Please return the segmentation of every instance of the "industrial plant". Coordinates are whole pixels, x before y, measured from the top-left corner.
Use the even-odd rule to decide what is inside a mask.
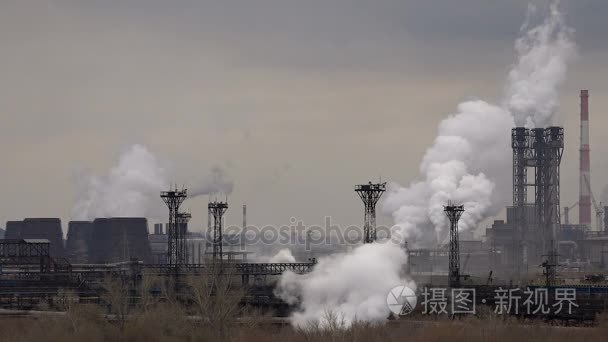
[[[206,232],[192,232],[187,225],[193,214],[179,209],[188,196],[187,190],[174,188],[160,193],[160,199],[168,206],[167,222],[150,224],[145,217],[121,217],[97,218],[91,221],[69,221],[67,227],[67,240],[63,239],[61,221],[57,218],[26,218],[21,221],[7,221],[5,237],[0,242],[0,304],[3,308],[31,309],[58,296],[65,290],[75,291],[82,300],[103,302],[103,282],[109,277],[118,279],[136,295],[140,292],[142,279],[153,275],[160,282],[172,282],[177,295],[184,295],[180,282],[190,275],[210,276],[219,266],[225,276],[238,278],[242,287],[248,289],[247,304],[270,309],[282,316],[298,308],[275,295],[274,287],[279,276],[286,272],[304,275],[312,271],[320,258],[328,254],[346,251],[343,246],[326,246],[327,251],[305,248],[310,232],[301,234],[304,240],[295,240],[289,247],[299,259],[286,262],[255,262],[255,252],[261,246],[247,245],[246,205],[242,206],[242,227],[238,234],[224,234],[224,219],[229,210],[229,202],[213,200],[208,203]],[[580,143],[580,196],[577,205],[563,206],[560,200],[560,167],[564,149],[564,129],[560,127],[532,128],[516,127],[511,130],[512,166],[512,205],[506,207],[506,220],[496,220],[486,230],[482,239],[475,239],[471,233],[459,234],[459,220],[468,207],[458,203],[446,203],[444,208],[449,224],[449,237],[446,243],[433,248],[408,247],[408,241],[402,241],[398,247],[407,252],[407,273],[420,285],[477,288],[479,304],[494,301],[490,294],[492,289],[537,286],[544,286],[554,290],[561,287],[575,287],[586,295],[585,304],[569,316],[559,318],[589,320],[608,304],[608,236],[605,209],[596,200],[591,187],[589,133],[589,92],[583,89],[580,93],[581,122]],[[376,230],[376,206],[386,189],[386,183],[368,183],[353,188],[363,202],[362,239],[356,244],[373,244],[379,241]],[[570,213],[577,206],[579,213],[579,224],[570,223]],[[591,226],[592,208],[596,214],[597,226]]]
[[[54,2],[47,7],[0,3],[0,40],[9,52],[0,56],[4,70],[0,113],[11,113],[0,135],[5,150],[0,245],[0,340],[191,341],[374,341],[429,340],[433,341],[604,340],[608,323],[608,198],[601,134],[606,94],[600,72],[604,18],[578,2],[553,0],[495,4],[380,0],[375,4],[309,2],[261,4],[201,4],[193,2],[100,5]],[[571,79],[567,72],[581,51],[593,51]],[[514,39],[512,61],[504,70],[504,41]],[[444,111],[448,97],[463,98],[450,113]],[[513,25],[509,13],[523,19],[522,25]],[[576,31],[566,23],[566,11],[573,20]],[[505,70],[503,84],[495,80]]]

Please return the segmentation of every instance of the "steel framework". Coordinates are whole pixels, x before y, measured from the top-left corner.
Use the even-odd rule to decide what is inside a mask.
[[[564,130],[560,127],[549,127],[545,129],[536,128],[532,130],[535,144],[534,148],[535,152],[536,168],[536,200],[538,223],[542,241],[542,250],[545,254],[547,258],[547,273],[548,284],[554,284],[556,274],[555,271],[557,264],[556,232],[559,227],[561,215],[560,214],[560,164],[563,153],[564,141]]]
[[[39,274],[52,272],[57,273],[61,272],[66,273],[72,272],[72,265],[64,258],[52,258],[50,255],[50,244],[49,240],[43,239],[0,239],[0,270],[13,269],[19,269],[22,275],[26,273]]]
[[[529,247],[526,241],[529,225],[533,222],[529,222],[528,185],[528,168],[534,165],[534,154],[531,148],[533,141],[530,130],[524,127],[517,127],[512,129],[513,169],[513,200],[515,227],[512,237],[512,244],[510,250],[507,254],[514,272],[519,275],[522,267],[527,261],[525,256]]]
[[[177,218],[177,228],[178,226],[180,236],[183,238],[183,248],[184,264],[187,264],[189,260],[188,249],[186,242],[188,231],[188,224],[191,218],[191,214],[187,212],[179,212]]]
[[[386,189],[386,183],[380,183],[374,184],[370,182],[368,184],[358,185],[355,186],[355,190],[363,201],[365,207],[364,226],[364,243],[371,243],[376,241],[376,215],[375,208],[378,201]]]
[[[250,276],[259,275],[280,275],[288,270],[298,274],[302,274],[310,272],[316,263],[314,258],[311,262],[305,263],[224,263],[223,266],[227,268],[234,267],[234,272],[225,272],[235,275],[246,275]],[[206,264],[198,264],[188,265],[180,270],[185,273],[206,273],[210,268],[211,263]],[[147,270],[151,270],[156,272],[159,274],[165,274],[170,270],[167,265],[153,264],[146,264],[141,267]]]
[[[169,219],[167,231],[168,244],[167,257],[167,263],[176,269],[187,262],[185,236],[179,227],[179,207],[187,197],[187,189],[180,190],[174,189],[176,190],[165,191],[161,192],[161,197],[169,209]]]
[[[443,207],[445,212],[450,221],[449,269],[448,283],[451,288],[456,288],[460,286],[460,261],[458,227],[458,222],[464,210],[464,206],[458,206],[448,202],[448,205]]]
[[[227,202],[215,201],[208,204],[208,209],[209,217],[213,217],[213,237],[212,246],[213,250],[212,255],[213,260],[222,260],[223,256],[223,252],[222,248],[223,242],[223,238],[222,234],[223,230],[223,214],[227,211],[228,207]]]
[[[548,256],[547,265],[555,265],[557,253],[555,239],[555,234],[560,222],[560,180],[559,173],[564,144],[564,130],[560,127],[553,127],[528,129],[524,127],[517,127],[512,129],[513,168],[513,205],[515,212],[515,229],[513,233],[513,242],[511,250],[511,264],[518,274],[520,266],[528,262],[528,258],[534,258],[534,262],[538,262],[542,256]],[[534,203],[528,203],[528,190],[530,186],[534,187]],[[528,177],[528,168],[534,168],[534,179],[530,183]],[[530,207],[536,212],[533,216],[529,215]],[[550,279],[554,279],[555,274],[549,274]],[[529,230],[530,226],[536,226],[534,230]]]

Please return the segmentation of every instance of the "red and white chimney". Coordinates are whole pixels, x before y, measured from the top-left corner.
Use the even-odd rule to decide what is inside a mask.
[[[581,117],[580,148],[579,191],[579,223],[591,228],[591,199],[590,186],[591,182],[590,173],[590,157],[589,134],[589,119],[588,100],[589,94],[588,90],[580,90],[580,111]]]

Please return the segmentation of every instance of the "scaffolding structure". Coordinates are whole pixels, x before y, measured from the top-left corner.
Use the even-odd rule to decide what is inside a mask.
[[[180,236],[183,237],[184,241],[183,246],[184,264],[188,263],[190,259],[189,258],[188,248],[186,242],[188,231],[188,224],[191,218],[191,214],[188,212],[179,212],[177,218],[177,228],[178,226]]]
[[[505,251],[512,270],[516,275],[520,275],[521,267],[530,264],[539,264],[543,256],[547,257],[545,265],[557,265],[556,232],[560,223],[560,166],[564,144],[564,131],[562,127],[535,128],[516,127],[512,129],[511,139],[513,152],[513,211],[514,227],[509,245],[504,241]],[[534,189],[533,203],[529,203],[528,190],[529,186]],[[554,267],[549,268],[549,279],[555,279]],[[533,180],[528,177],[529,173],[533,174]]]
[[[221,260],[223,259],[223,249],[222,251],[223,239],[222,233],[223,231],[223,214],[227,211],[228,207],[227,202],[216,201],[208,203],[208,213],[210,218],[213,217],[213,226],[212,253],[212,257],[214,261]]]
[[[163,200],[169,209],[169,219],[167,231],[168,244],[167,255],[167,262],[169,266],[175,268],[176,270],[187,262],[186,253],[186,238],[185,234],[179,226],[180,215],[179,211],[179,207],[187,197],[187,189],[176,190],[163,191],[160,196]]]
[[[545,254],[548,267],[546,271],[547,273],[548,284],[554,284],[556,275],[555,272],[557,264],[557,254],[556,233],[560,223],[560,166],[564,145],[564,130],[560,127],[550,127],[545,129],[536,128],[532,130],[534,138],[535,144],[534,148],[536,156],[536,200],[538,223],[542,241],[542,250]]]
[[[375,208],[378,201],[386,189],[386,183],[375,183],[369,182],[368,184],[358,185],[355,186],[355,190],[363,201],[365,207],[364,226],[364,243],[373,243],[376,239],[376,215]]]
[[[535,216],[529,212],[535,209],[528,202],[528,188],[531,184],[528,183],[528,168],[533,165],[534,153],[532,149],[533,141],[531,137],[530,130],[524,127],[517,127],[512,129],[513,169],[513,190],[514,226],[512,237],[511,246],[505,251],[509,260],[513,274],[519,276],[523,265],[527,264],[527,254],[529,247],[526,240],[529,225],[534,223],[529,220]]]
[[[460,256],[459,245],[458,222],[464,210],[464,205],[455,205],[449,202],[448,205],[444,207],[444,211],[450,222],[450,233],[449,256],[449,267],[448,284],[450,288],[458,288],[460,285]]]

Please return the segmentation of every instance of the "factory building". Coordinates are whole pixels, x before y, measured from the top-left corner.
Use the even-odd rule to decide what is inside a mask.
[[[65,256],[63,240],[63,235],[61,225],[61,220],[58,218],[27,218],[22,221],[7,221],[6,228],[7,228],[5,238],[8,239],[46,239],[50,241],[50,257],[60,258]]]

